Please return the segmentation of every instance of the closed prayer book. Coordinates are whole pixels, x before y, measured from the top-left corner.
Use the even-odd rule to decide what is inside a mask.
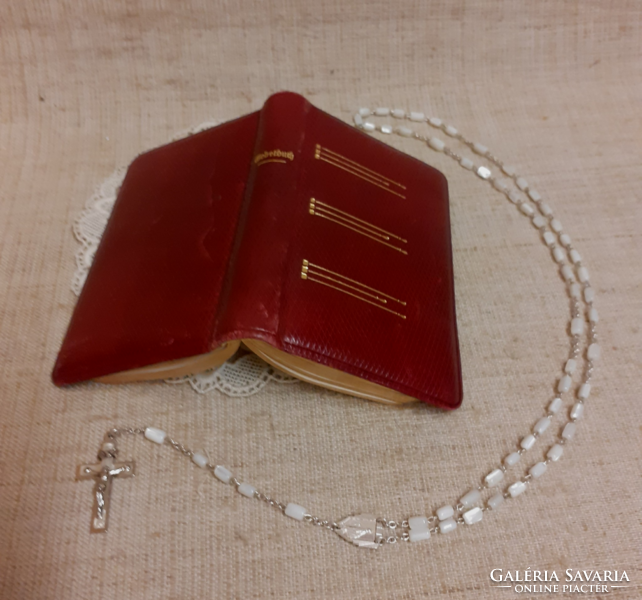
[[[447,181],[439,171],[378,141],[318,109],[297,94],[284,92],[271,96],[261,110],[140,155],[130,165],[70,323],[53,372],[54,383],[61,386],[91,379],[113,383],[174,377],[217,367],[243,345],[277,368],[306,381],[357,396],[388,403],[426,402],[449,410],[459,406],[463,397],[456,322]]]

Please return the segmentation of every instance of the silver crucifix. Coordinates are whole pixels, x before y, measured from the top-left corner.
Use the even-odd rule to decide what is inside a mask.
[[[135,465],[134,461],[122,462],[115,462],[118,453],[114,441],[105,441],[98,454],[99,464],[84,464],[79,466],[77,472],[77,480],[86,480],[91,479],[95,480],[93,514],[90,529],[91,533],[97,533],[106,532],[108,524],[109,506],[112,482],[113,478],[125,478],[132,477],[135,473]]]

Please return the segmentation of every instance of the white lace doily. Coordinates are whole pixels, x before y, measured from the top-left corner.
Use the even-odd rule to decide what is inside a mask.
[[[218,390],[230,396],[247,396],[257,393],[270,381],[281,383],[295,383],[299,381],[278,371],[253,354],[238,353],[219,368],[191,376],[167,380],[170,384],[187,383],[197,392],[203,394],[214,390]],[[74,236],[80,244],[75,256],[76,267],[71,286],[74,295],[79,295],[83,286],[100,240],[113,207],[117,194],[126,172],[126,167],[121,167],[104,181],[87,202],[85,207],[75,220],[73,227]],[[217,125],[216,121],[208,121],[174,137],[173,141]]]

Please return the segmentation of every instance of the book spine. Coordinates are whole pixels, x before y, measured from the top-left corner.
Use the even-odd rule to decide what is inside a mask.
[[[302,151],[305,134],[305,121],[311,106],[301,95],[285,92],[270,96],[261,111],[255,147],[243,206],[228,269],[224,291],[222,295],[216,327],[216,343],[249,336],[272,343],[276,343],[283,286],[286,275],[289,245],[293,235],[294,214],[292,209],[303,161]]]

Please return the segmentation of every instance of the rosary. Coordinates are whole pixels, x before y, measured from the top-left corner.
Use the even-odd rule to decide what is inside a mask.
[[[364,131],[398,135],[417,140],[455,160],[464,169],[476,175],[512,203],[540,234],[542,243],[547,247],[570,297],[569,354],[561,372],[557,377],[557,396],[551,400],[532,428],[500,463],[456,502],[438,508],[432,514],[411,516],[398,521],[367,514],[353,515],[338,521],[323,519],[297,504],[278,501],[239,479],[224,466],[213,464],[205,454],[193,451],[155,427],[115,428],[108,431],[97,455],[99,463],[78,466],[77,480],[94,480],[94,502],[91,533],[107,531],[111,488],[113,479],[132,477],[136,471],[134,461],[118,462],[118,439],[128,435],[141,436],[153,443],[173,448],[224,484],[231,485],[241,496],[262,501],[287,516],[333,532],[357,547],[376,549],[385,544],[426,541],[433,535],[450,533],[459,526],[479,523],[487,512],[499,510],[505,499],[513,499],[525,492],[533,481],[543,475],[550,465],[562,457],[565,445],[574,437],[577,422],[584,415],[585,403],[590,394],[595,361],[599,359],[601,351],[597,342],[596,325],[599,316],[593,305],[595,293],[590,284],[588,271],[559,220],[555,218],[551,208],[515,169],[498,159],[485,146],[467,139],[452,126],[435,117],[427,117],[425,113],[383,108],[361,108],[354,117],[355,126]],[[525,453],[536,447],[538,439],[564,411],[568,417],[559,425],[555,442],[541,452],[520,477],[506,485],[504,481],[508,470],[519,462]],[[376,125],[371,117],[389,117],[398,122],[422,123],[466,147],[479,157],[480,164],[454,151],[439,137],[417,133],[408,126]],[[563,412],[565,396],[573,394],[575,398]],[[580,372],[579,383],[573,384],[573,374]],[[585,352],[581,350],[584,336]]]

